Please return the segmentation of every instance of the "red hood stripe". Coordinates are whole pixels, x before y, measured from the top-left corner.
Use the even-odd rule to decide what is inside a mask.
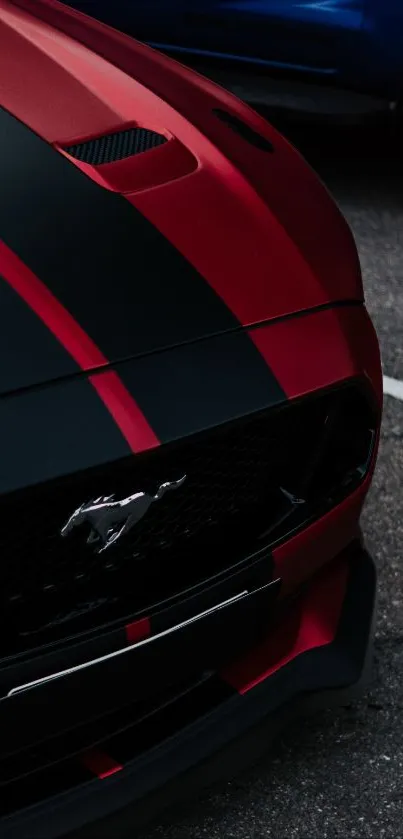
[[[21,260],[4,242],[0,242],[0,260],[2,267],[2,274],[4,278],[27,304],[41,319],[82,369],[87,370],[107,365],[108,361],[98,348],[71,315],[49,290]]]
[[[108,366],[108,360],[67,310],[40,280],[4,242],[0,241],[0,262],[2,266],[2,277],[46,325],[52,333],[76,362],[83,371]],[[93,374],[89,379],[128,443],[132,451],[136,452],[155,447],[160,443],[140,409],[115,372],[108,371]]]

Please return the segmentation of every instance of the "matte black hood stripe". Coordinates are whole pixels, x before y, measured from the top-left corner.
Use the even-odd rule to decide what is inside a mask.
[[[47,380],[54,380],[61,376],[72,376],[80,370],[79,366],[57,339],[9,283],[5,281],[4,260],[4,246],[0,241],[0,308],[1,318],[0,341],[0,352],[1,366],[0,371],[1,395],[35,385],[38,381],[38,368],[42,371],[43,377]],[[29,346],[29,353],[24,349]]]
[[[119,375],[127,389],[134,394],[152,427],[162,442],[167,442],[202,431],[285,401],[286,397],[246,332],[235,332],[149,356],[119,365]]]
[[[107,366],[108,362],[96,346],[71,316],[41,282],[4,243],[0,241],[0,260],[2,265],[3,277],[9,284],[48,327],[49,333],[53,333],[59,343],[58,351],[63,346],[71,358],[75,360],[79,368],[85,370],[97,367]],[[137,405],[123,385],[114,371],[106,371],[94,378],[90,377],[91,382],[121,431],[132,451],[144,450],[158,445],[158,440]],[[28,359],[34,357],[37,350],[36,344],[29,348],[30,352],[23,352],[25,335],[21,334],[21,364],[26,365]],[[15,327],[22,326],[17,320]]]
[[[267,364],[237,320],[200,274],[140,212],[121,196],[99,187],[64,157],[7,112],[0,110],[0,135],[5,148],[0,159],[0,228],[3,239],[33,273],[40,300],[50,296],[54,312],[49,318],[29,285],[18,290],[66,347],[65,322],[71,353],[84,369],[98,368],[106,363],[137,356],[136,360],[118,365],[119,374],[94,372],[90,379],[111,411],[110,389],[114,387],[114,416],[133,450],[142,450],[163,441],[176,439],[282,401],[286,397]],[[139,432],[135,418],[134,440],[129,437],[133,429],[133,412],[138,405]],[[76,352],[81,337],[90,353]],[[126,420],[126,431],[120,420]]]
[[[0,400],[1,445],[0,494],[27,488],[62,475],[67,475],[130,455],[130,448],[97,394],[86,378],[75,378],[47,387],[26,391]],[[66,510],[60,513],[62,526]],[[18,554],[18,534],[16,534],[16,550]]]
[[[127,200],[95,183],[65,157],[7,112],[0,110],[1,153],[0,158],[0,236],[72,315],[109,360],[116,361],[237,328],[240,323],[199,273],[161,233]]]

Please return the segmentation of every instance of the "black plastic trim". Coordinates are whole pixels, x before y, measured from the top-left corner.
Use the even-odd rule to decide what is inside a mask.
[[[352,546],[349,582],[338,630],[334,642],[301,655],[244,696],[236,695],[227,699],[217,708],[141,757],[126,765],[122,771],[102,782],[102,789],[98,780],[0,822],[2,839],[52,839],[74,835],[75,839],[110,839],[110,835],[118,835],[120,839],[133,836],[133,828],[156,816],[159,808],[164,807],[204,784],[239,768],[238,764],[254,758],[255,752],[267,747],[267,736],[274,736],[280,725],[303,710],[348,701],[365,684],[370,665],[376,598],[376,574],[374,564],[364,549],[358,544]]]

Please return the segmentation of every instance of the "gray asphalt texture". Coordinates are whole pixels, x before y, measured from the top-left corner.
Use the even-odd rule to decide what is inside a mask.
[[[170,811],[161,823],[153,826],[141,839],[262,839],[267,836],[276,839],[326,839],[330,837],[392,837],[403,837],[403,402],[385,397],[382,441],[375,479],[364,511],[363,524],[367,542],[378,564],[380,597],[374,675],[370,690],[360,702],[348,708],[323,712],[284,731],[259,763],[236,777],[209,790],[198,800]],[[280,128],[302,152],[333,193],[353,229],[361,258],[367,302],[380,338],[385,375],[403,379],[403,143],[388,126],[356,128],[281,122]]]

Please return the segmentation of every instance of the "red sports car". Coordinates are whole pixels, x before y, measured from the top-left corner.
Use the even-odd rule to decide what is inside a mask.
[[[331,197],[297,152],[259,116],[219,87],[135,41],[53,0],[0,0],[0,190],[1,506],[3,526],[0,573],[0,832],[3,839],[42,839],[74,833],[123,837],[134,821],[200,777],[198,765],[225,768],[225,754],[235,760],[292,712],[332,701],[348,701],[365,679],[370,658],[376,584],[374,566],[362,542],[358,520],[374,469],[381,416],[382,382],[378,343],[365,306],[359,263],[352,235]]]

